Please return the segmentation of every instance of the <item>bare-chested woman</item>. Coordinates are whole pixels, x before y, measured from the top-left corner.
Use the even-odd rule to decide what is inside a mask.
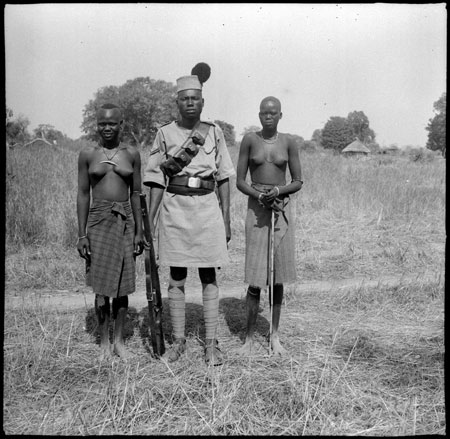
[[[128,308],[128,295],[135,291],[135,256],[143,252],[142,214],[140,209],[141,175],[141,161],[139,152],[136,148],[122,144],[119,139],[123,121],[121,109],[112,104],[104,104],[97,112],[97,130],[100,138],[98,145],[87,147],[80,152],[78,160],[78,191],[77,196],[78,236],[77,248],[80,256],[86,260],[87,272],[86,284],[92,286],[95,297],[95,308],[99,326],[101,354],[99,358],[103,359],[111,355],[111,347],[109,338],[110,298],[112,298],[112,316],[114,320],[114,332],[113,349],[114,353],[125,359],[130,356],[124,345],[123,330]]]
[[[246,300],[247,318],[247,329],[245,342],[238,352],[243,355],[251,355],[254,344],[254,334],[259,306],[261,289],[267,289],[270,282],[268,270],[269,256],[269,231],[271,227],[272,209],[275,215],[274,240],[274,290],[271,302],[273,307],[272,334],[270,334],[271,350],[274,355],[282,355],[287,352],[280,343],[278,332],[283,294],[283,283],[296,281],[294,227],[290,213],[289,195],[298,191],[302,188],[301,171],[298,148],[295,142],[289,134],[278,133],[277,126],[282,116],[280,100],[271,96],[263,99],[260,105],[259,119],[262,125],[262,131],[245,134],[241,143],[237,168],[237,188],[249,197],[245,229],[246,239],[245,274],[245,282],[249,284]],[[286,174],[288,166],[292,180],[286,185]],[[247,171],[250,170],[251,184],[246,183]]]

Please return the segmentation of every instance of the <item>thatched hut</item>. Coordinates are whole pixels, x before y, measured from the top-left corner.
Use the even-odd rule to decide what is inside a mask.
[[[370,152],[370,151],[362,142],[357,139],[345,147],[342,151],[342,155],[349,157],[356,157],[358,158],[363,157],[367,157]]]

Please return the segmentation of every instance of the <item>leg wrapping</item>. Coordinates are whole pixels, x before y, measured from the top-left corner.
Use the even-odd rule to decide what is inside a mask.
[[[181,338],[185,338],[185,286],[186,278],[181,280],[174,280],[171,276],[169,279],[168,293],[169,303],[169,309],[172,323],[173,331],[173,336],[177,339]]]
[[[208,339],[216,339],[217,337],[218,316],[219,308],[219,291],[218,286],[216,281],[212,283],[202,283],[202,287],[203,309],[205,325],[205,337],[208,341]]]

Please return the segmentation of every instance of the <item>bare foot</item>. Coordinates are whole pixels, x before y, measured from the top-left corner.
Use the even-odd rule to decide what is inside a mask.
[[[238,355],[243,356],[250,356],[253,352],[253,340],[246,340],[243,346],[239,348],[236,352]]]
[[[102,361],[110,359],[112,356],[111,350],[111,346],[109,343],[106,345],[101,345],[100,347],[100,351],[99,360]]]
[[[278,336],[274,336],[276,337],[272,337],[271,342],[271,353],[276,356],[283,356],[289,353],[287,351],[282,345],[281,346]]]
[[[120,357],[124,360],[125,360],[129,359],[132,355],[125,347],[123,343],[114,343],[114,353]]]

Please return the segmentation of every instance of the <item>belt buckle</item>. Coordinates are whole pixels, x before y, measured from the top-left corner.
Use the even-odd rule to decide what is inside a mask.
[[[187,186],[191,188],[200,188],[201,181],[199,177],[189,177],[188,180]]]

